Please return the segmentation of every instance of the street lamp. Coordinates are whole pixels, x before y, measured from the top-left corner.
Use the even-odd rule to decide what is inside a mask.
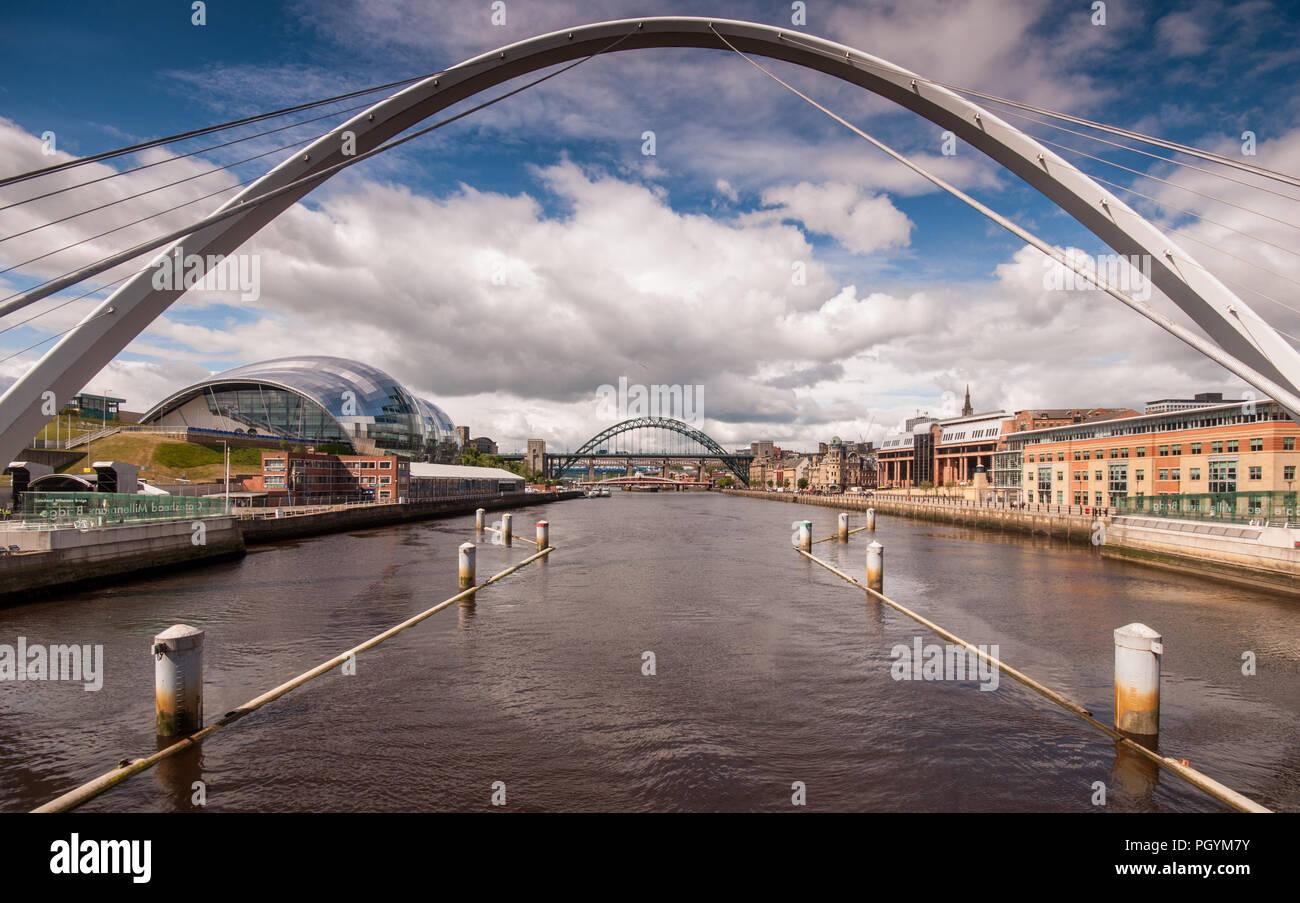
[[[223,447],[223,454],[225,469],[224,513],[228,516],[230,513],[230,488],[229,484],[230,476],[230,461],[228,440],[221,440]]]

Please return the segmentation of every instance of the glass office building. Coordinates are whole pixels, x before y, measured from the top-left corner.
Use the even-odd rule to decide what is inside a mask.
[[[386,373],[372,366],[335,357],[307,356],[266,361],[234,368],[188,387],[163,400],[144,415],[142,424],[185,427],[209,432],[275,438],[298,444],[339,443],[359,454],[394,453],[416,459],[432,458],[458,441],[453,421],[440,407],[412,393]]]

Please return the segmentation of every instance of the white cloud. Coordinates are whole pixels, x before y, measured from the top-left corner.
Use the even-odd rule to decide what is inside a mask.
[[[1173,56],[1187,56],[1199,54],[1209,46],[1209,30],[1206,26],[1205,19],[1212,14],[1205,7],[1198,10],[1174,12],[1161,18],[1156,24],[1156,38],[1161,49]]]
[[[776,209],[770,212],[764,211],[750,215],[755,222],[768,218],[799,220],[811,232],[828,235],[854,254],[869,254],[880,250],[908,246],[913,225],[906,215],[897,209],[887,196],[865,194],[853,185],[841,183],[813,184],[802,182],[797,184],[773,187],[763,192],[762,204]]]

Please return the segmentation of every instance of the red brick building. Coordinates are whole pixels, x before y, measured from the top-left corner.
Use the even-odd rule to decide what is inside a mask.
[[[267,451],[262,454],[262,476],[245,482],[245,488],[254,491],[266,491],[270,497],[283,496],[287,502],[306,504],[325,500],[395,501],[408,495],[410,487],[410,462],[405,458],[394,455],[339,455],[311,452]]]

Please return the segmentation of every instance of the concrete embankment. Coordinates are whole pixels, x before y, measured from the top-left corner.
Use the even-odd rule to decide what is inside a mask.
[[[241,556],[245,553],[245,541],[233,517],[217,517],[194,521],[184,520],[114,526],[81,531],[74,529],[39,531],[0,529],[0,545],[19,545],[23,550],[0,557],[0,603],[11,604],[28,601],[50,594],[167,569]]]
[[[247,545],[466,514],[480,507],[489,510],[514,509],[582,496],[578,491],[554,493],[516,493],[500,496],[399,504],[363,505],[298,514],[250,518],[223,517],[136,524],[91,529],[29,530],[0,527],[0,547],[18,546],[20,551],[0,557],[0,604],[16,604],[60,592],[139,576],[143,574],[243,556]]]
[[[492,497],[378,505],[365,505],[294,516],[245,518],[240,521],[244,541],[251,545],[356,529],[360,529],[472,513],[479,507],[489,511],[510,509],[581,497],[582,493],[576,490],[556,493],[515,493]]]
[[[1277,527],[1176,520],[1171,518],[1099,515],[1064,506],[1042,506],[1020,509],[961,504],[939,500],[909,500],[886,496],[858,497],[851,495],[819,496],[739,490],[723,490],[729,494],[760,499],[831,508],[840,511],[864,511],[871,507],[878,513],[987,529],[1042,535],[1095,548],[1100,555],[1230,582],[1300,596],[1300,530]]]

